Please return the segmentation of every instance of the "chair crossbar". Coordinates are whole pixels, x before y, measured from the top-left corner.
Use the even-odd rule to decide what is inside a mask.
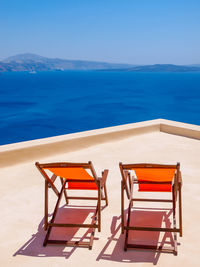
[[[137,181],[139,180],[135,179],[133,180],[134,184],[159,184],[157,185],[162,184],[171,184],[171,182],[167,181],[158,181],[160,182],[156,181],[141,181],[143,180]]]
[[[66,227],[70,228],[68,227],[73,228],[73,227],[76,228],[98,228],[98,225],[94,224],[72,224],[56,223],[48,223],[48,226],[55,227]]]
[[[78,197],[74,196],[70,196],[66,197],[70,200],[70,199],[73,200],[71,199],[76,200],[98,200],[98,197],[80,197],[76,196]],[[101,200],[106,200],[106,197],[102,197],[104,198],[101,198]]]
[[[150,199],[144,198],[132,198],[132,201],[136,201],[141,202],[139,201],[144,202],[168,202],[172,203],[174,201],[170,199],[152,199],[148,198]]]

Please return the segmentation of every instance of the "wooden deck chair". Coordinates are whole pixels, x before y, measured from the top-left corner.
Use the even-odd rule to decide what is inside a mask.
[[[51,163],[41,164],[38,162],[34,163],[38,169],[45,179],[45,197],[44,220],[44,228],[47,232],[43,245],[45,246],[48,244],[64,244],[67,246],[74,246],[87,247],[91,250],[93,242],[95,229],[98,228],[99,233],[101,230],[101,200],[105,200],[106,206],[108,205],[108,201],[106,187],[106,181],[108,173],[108,170],[104,170],[102,173],[102,177],[98,178],[94,169],[92,162],[84,163]],[[83,224],[55,223],[55,219],[61,199],[63,194],[64,194],[67,205],[70,199],[83,200],[97,200],[97,204],[94,218],[91,224]],[[73,241],[53,240],[49,240],[50,233],[53,227],[63,227],[86,228],[92,228],[92,233],[89,242]],[[52,217],[49,223],[48,220],[48,189],[51,188],[58,197]],[[68,190],[97,190],[97,197],[90,197],[70,196],[66,195]],[[55,185],[55,181],[57,177],[60,177],[61,185],[61,190],[59,191]],[[50,173],[51,177],[47,174]],[[104,190],[104,196],[102,195]]]
[[[131,249],[147,249],[165,252],[172,252],[177,256],[177,239],[176,234],[179,233],[182,237],[182,213],[181,194],[182,180],[180,168],[180,162],[175,165],[142,164],[124,164],[120,163],[119,165],[122,177],[121,186],[121,225],[122,235],[125,231],[125,239],[124,250]],[[167,202],[172,203],[173,219],[173,228],[164,228],[142,227],[130,225],[131,208],[136,201],[146,202],[144,201],[153,202]],[[170,249],[159,246],[132,244],[128,244],[128,236],[130,230],[141,231],[146,231],[169,232],[174,233],[174,246]],[[133,192],[134,184],[138,184],[138,191],[147,192],[172,192],[172,199],[161,199],[139,198],[133,198]],[[129,201],[128,213],[126,222],[125,224],[124,205],[124,190],[126,194]],[[176,222],[176,208],[177,198],[179,203],[179,226],[177,229]],[[133,173],[134,170],[134,174],[131,178],[131,172]]]

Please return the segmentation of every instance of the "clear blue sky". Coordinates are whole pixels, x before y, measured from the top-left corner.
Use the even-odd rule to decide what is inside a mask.
[[[200,63],[200,0],[0,0],[0,60],[11,55],[30,52],[49,57],[56,57],[68,59],[76,59],[125,63],[138,64],[172,63],[177,64],[193,64]]]

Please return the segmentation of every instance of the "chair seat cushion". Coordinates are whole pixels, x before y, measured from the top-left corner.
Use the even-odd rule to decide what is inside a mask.
[[[172,190],[172,181],[175,174],[176,169],[168,168],[135,168],[134,170],[138,180],[139,184],[139,191],[154,191],[167,192],[171,192]],[[152,183],[147,184],[139,183],[142,182],[162,182],[159,184],[150,184]],[[163,184],[161,183],[164,182]]]

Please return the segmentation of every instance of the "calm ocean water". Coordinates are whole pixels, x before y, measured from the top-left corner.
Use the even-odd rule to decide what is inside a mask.
[[[35,74],[25,73],[6,73],[0,74],[0,144],[5,144],[64,134],[93,129],[159,118],[167,119],[200,125],[200,73],[145,73],[123,72],[77,71],[65,71],[63,72],[40,72]]]

